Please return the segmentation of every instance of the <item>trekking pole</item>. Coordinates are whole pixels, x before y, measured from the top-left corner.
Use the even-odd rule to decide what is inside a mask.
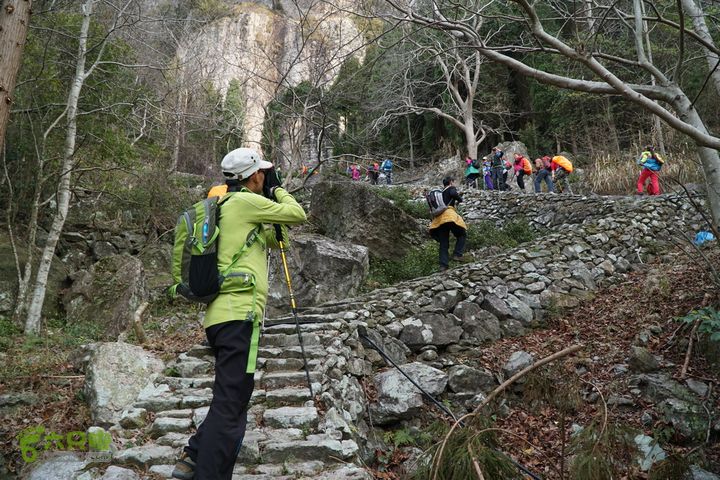
[[[304,344],[301,334],[295,298],[291,284],[291,280],[285,252],[285,250],[281,227],[279,224],[274,224],[275,231],[279,246],[286,283],[289,293],[291,310],[295,321],[296,331],[301,349],[306,376],[311,399],[315,398],[314,397],[307,361],[305,353]]]

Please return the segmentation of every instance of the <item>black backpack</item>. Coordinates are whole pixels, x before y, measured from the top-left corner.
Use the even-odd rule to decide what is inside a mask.
[[[437,189],[433,189],[426,193],[425,197],[429,207],[431,215],[433,218],[443,213],[448,207],[445,203],[443,197],[443,190]]]
[[[230,265],[221,273],[218,268],[218,246],[220,233],[219,222],[221,204],[232,195],[228,194],[223,197],[214,196],[198,202],[180,215],[175,228],[175,237],[172,258],[172,271],[174,283],[168,291],[172,298],[181,295],[189,301],[208,304],[218,296],[221,286],[231,268],[257,239],[261,230],[260,225],[251,231],[242,247],[233,257]]]

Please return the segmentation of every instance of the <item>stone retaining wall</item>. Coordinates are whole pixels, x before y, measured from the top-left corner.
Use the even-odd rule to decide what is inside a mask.
[[[522,335],[530,328],[541,326],[549,308],[571,307],[592,296],[598,286],[616,281],[635,264],[646,261],[675,242],[683,242],[679,235],[691,235],[702,223],[702,218],[684,198],[675,196],[628,198],[503,194],[482,192],[467,194],[463,213],[468,220],[490,218],[502,223],[512,218],[524,217],[535,227],[550,233],[534,241],[443,273],[406,282],[357,297],[305,310],[302,316],[307,321],[338,321],[342,333],[325,345],[328,354],[316,368],[323,373],[322,399],[345,421],[355,425],[358,444],[367,446],[368,455],[372,447],[368,435],[369,425],[411,418],[417,404],[393,397],[402,379],[373,378],[379,401],[371,404],[372,419],[368,418],[367,400],[361,382],[386,363],[377,353],[363,346],[356,331],[358,325],[368,327],[370,337],[399,364],[420,359],[430,370],[422,372],[428,386],[436,385],[444,376],[446,396],[473,403],[476,395],[492,390],[503,372],[487,372],[454,364],[443,352],[458,353],[504,337]],[[408,408],[404,412],[390,411],[404,401]],[[407,395],[418,393],[411,388]]]

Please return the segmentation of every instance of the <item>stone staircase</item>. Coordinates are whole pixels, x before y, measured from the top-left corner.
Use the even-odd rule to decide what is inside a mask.
[[[326,418],[315,406],[309,391],[298,338],[293,324],[266,327],[261,338],[255,382],[245,439],[238,456],[233,480],[307,479],[350,480],[372,479],[371,475],[355,463],[359,449],[348,433],[336,429],[332,420]],[[212,397],[214,359],[211,348],[197,345],[181,355],[169,366],[174,376],[162,376],[140,393],[133,407],[124,412],[120,425],[111,429],[118,443],[123,443],[113,456],[113,464],[138,466],[153,474],[153,478],[170,478],[174,463],[187,440],[206,416]],[[314,393],[321,393],[324,384],[333,380],[324,376],[320,367],[327,354],[324,344],[340,335],[338,322],[302,324],[303,339]]]

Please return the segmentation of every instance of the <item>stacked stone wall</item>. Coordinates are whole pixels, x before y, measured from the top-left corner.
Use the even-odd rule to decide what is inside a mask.
[[[395,390],[398,385],[388,385],[378,376],[374,380],[381,402],[368,402],[362,384],[375,369],[385,366],[385,362],[377,353],[363,345],[356,330],[359,325],[369,328],[369,335],[398,365],[419,359],[439,376],[449,380],[446,395],[472,404],[477,395],[492,389],[500,372],[485,372],[456,365],[445,353],[459,353],[508,336],[517,336],[543,324],[549,309],[572,307],[591,297],[599,286],[617,281],[636,264],[647,261],[673,244],[691,236],[703,223],[702,216],[688,200],[679,196],[665,196],[652,198],[596,197],[478,193],[473,192],[465,196],[463,215],[471,222],[486,219],[494,220],[500,225],[512,219],[524,218],[543,235],[534,241],[441,273],[373,291],[361,296],[308,309],[302,315],[305,321],[338,321],[342,333],[325,345],[329,356],[317,366],[325,379],[321,397],[326,405],[333,405],[339,415],[355,425],[359,444],[368,446],[369,425],[411,418],[414,410],[409,407],[405,414],[385,411],[381,406],[383,389]],[[467,375],[484,381],[464,382]],[[463,390],[468,383],[482,386]],[[369,410],[376,418],[368,418]]]

